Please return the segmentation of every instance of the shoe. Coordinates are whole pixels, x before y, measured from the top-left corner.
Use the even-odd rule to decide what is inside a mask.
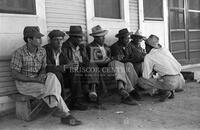
[[[62,124],[66,124],[72,126],[77,126],[82,124],[82,122],[78,120],[74,117],[72,115],[68,115],[70,116],[67,116],[63,118],[61,118],[61,122]]]
[[[88,109],[89,108],[85,105],[81,103],[77,102],[72,104],[69,106],[70,111],[71,110],[78,110],[83,111]]]
[[[140,95],[137,91],[134,90],[130,92],[130,94],[135,100],[139,101],[143,101]]]
[[[124,89],[120,89],[119,92],[120,95],[125,98],[130,96],[128,92]]]
[[[181,92],[185,90],[181,88],[180,88],[176,89],[175,88],[175,92]]]
[[[159,100],[161,102],[167,101],[165,100],[168,99],[170,97],[171,93],[170,91],[163,91],[161,96]]]
[[[173,89],[171,92],[170,90],[171,94],[168,98],[170,99],[174,99],[175,97]]]
[[[122,98],[121,102],[128,105],[138,105],[137,101],[133,100],[129,95],[127,98]]]

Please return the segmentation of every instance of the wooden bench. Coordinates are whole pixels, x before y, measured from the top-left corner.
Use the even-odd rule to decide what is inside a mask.
[[[35,98],[31,96],[23,95],[19,93],[15,93],[17,94],[13,94],[9,96],[14,100],[15,100],[16,108],[16,114],[17,118],[22,120],[29,121],[30,121],[36,118],[38,114],[42,109],[45,105],[43,101],[42,100],[38,100]]]

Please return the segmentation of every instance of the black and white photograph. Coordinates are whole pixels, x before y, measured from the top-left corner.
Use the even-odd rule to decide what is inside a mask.
[[[0,130],[200,130],[200,0],[0,0]]]

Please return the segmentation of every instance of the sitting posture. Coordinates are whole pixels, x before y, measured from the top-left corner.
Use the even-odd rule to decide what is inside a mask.
[[[96,92],[96,87],[98,83],[98,72],[94,71],[91,70],[95,69],[95,65],[90,63],[87,54],[85,45],[81,44],[82,43],[84,34],[82,30],[81,26],[70,26],[70,31],[66,32],[69,36],[69,39],[63,43],[62,49],[64,55],[67,59],[69,66],[66,70],[66,75],[68,79],[67,81],[66,79],[67,85],[68,86],[70,86],[74,96],[72,103],[83,98],[83,94],[84,94],[89,98],[86,98],[90,101],[97,101],[98,96]],[[72,104],[72,109],[81,109],[79,104],[75,104],[73,106]]]
[[[62,123],[70,125],[80,125],[82,121],[79,121],[72,116],[69,112],[69,110],[62,97],[61,96],[61,85],[59,81],[56,76],[52,73],[47,73],[45,72],[46,64],[46,53],[45,49],[41,47],[41,36],[45,36],[39,32],[39,28],[37,27],[25,27],[24,32],[24,40],[26,43],[25,45],[15,51],[12,56],[11,63],[11,68],[13,77],[15,80],[16,86],[18,90],[21,94],[28,95],[32,96],[39,99],[43,99],[46,104],[51,108],[57,108],[54,110],[58,110],[53,114],[56,116],[60,117]]]
[[[116,36],[118,39],[118,41],[111,46],[111,53],[113,60],[110,64],[113,69],[114,67],[115,77],[116,78],[119,91],[119,92],[122,96],[122,100],[123,102],[128,104],[135,105],[138,103],[132,99],[132,97],[136,99],[137,100],[141,100],[141,98],[134,88],[136,86],[138,78],[137,74],[131,62],[130,61],[129,63],[130,59],[128,59],[126,49],[129,42],[129,36],[133,33],[129,32],[126,28],[121,30],[120,30],[118,34]]]
[[[143,77],[142,79],[141,77],[139,82],[141,87],[145,89],[150,89],[155,88],[160,90],[162,95],[160,99],[159,100],[163,102],[164,101],[168,98],[173,98],[174,96],[174,90],[182,88],[185,83],[185,82],[181,73],[180,74],[181,68],[181,66],[168,50],[162,47],[159,43],[159,39],[156,35],[152,35],[145,41],[147,55],[145,56],[143,70]],[[153,76],[156,72],[158,74],[158,78],[154,78]]]
[[[131,39],[132,39],[128,46],[126,50],[127,52],[128,58],[132,60],[130,61],[134,66],[136,73],[137,71],[138,77],[141,77],[142,75],[142,64],[144,60],[144,58],[146,54],[145,50],[141,47],[141,42],[145,39],[146,39],[141,33],[139,29],[135,32],[136,33],[131,35]]]

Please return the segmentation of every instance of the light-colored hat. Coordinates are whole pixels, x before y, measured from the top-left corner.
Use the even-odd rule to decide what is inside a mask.
[[[145,40],[146,38],[142,33],[140,29],[136,29],[138,30],[133,34],[132,33],[131,38],[136,37],[134,36],[139,37]]]
[[[105,36],[108,32],[108,30],[103,30],[101,26],[99,25],[96,26],[92,28],[92,33],[89,35],[94,36]]]
[[[154,48],[158,49],[162,47],[159,43],[159,38],[155,35],[150,35],[148,39],[146,40],[145,44],[152,46]]]

